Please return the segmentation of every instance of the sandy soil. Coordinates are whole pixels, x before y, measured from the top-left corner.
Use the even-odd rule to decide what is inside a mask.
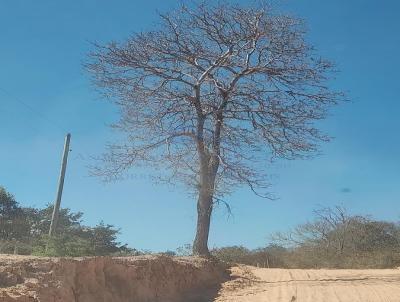
[[[214,301],[247,302],[347,302],[400,302],[400,269],[386,270],[327,270],[323,269],[319,270],[273,269],[262,269],[250,267],[238,267],[232,269],[232,274],[233,280],[226,282],[220,291],[218,296]]]

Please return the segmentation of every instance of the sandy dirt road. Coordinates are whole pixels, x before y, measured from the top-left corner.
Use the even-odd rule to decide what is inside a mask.
[[[400,269],[386,270],[328,270],[264,269],[248,267],[241,267],[232,269],[232,275],[234,279],[224,284],[215,301],[246,302],[382,302],[400,302]]]

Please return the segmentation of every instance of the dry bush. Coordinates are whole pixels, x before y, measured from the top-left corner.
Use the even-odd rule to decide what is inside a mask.
[[[293,230],[287,233],[278,233],[273,235],[272,238],[275,242],[285,246],[289,252],[282,256],[282,260],[286,267],[292,267],[306,268],[310,267],[317,268],[323,267],[336,268],[383,268],[394,267],[400,265],[400,226],[398,223],[375,220],[369,217],[349,215],[343,207],[338,206],[334,208],[324,208],[315,211],[315,220],[298,226]]]

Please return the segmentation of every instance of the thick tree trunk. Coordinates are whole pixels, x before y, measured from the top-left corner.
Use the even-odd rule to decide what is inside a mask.
[[[211,256],[208,247],[208,241],[210,225],[212,209],[212,201],[213,197],[211,193],[206,190],[200,190],[197,205],[198,218],[197,221],[197,230],[193,246],[193,254],[207,257]]]

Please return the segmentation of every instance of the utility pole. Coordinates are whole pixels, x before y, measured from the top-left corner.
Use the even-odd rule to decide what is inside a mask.
[[[67,164],[71,134],[67,133],[65,140],[61,169],[59,179],[57,194],[56,201],[55,200],[52,216],[50,227],[49,234],[50,237],[54,235],[55,231],[56,230],[59,217],[59,212],[61,201],[64,183],[65,175]]]

